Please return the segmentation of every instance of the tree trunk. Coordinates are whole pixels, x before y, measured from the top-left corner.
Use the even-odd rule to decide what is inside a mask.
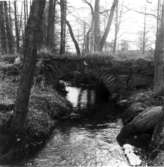
[[[42,22],[42,18],[45,4],[45,0],[33,0],[33,1],[30,14],[25,31],[24,46],[23,50],[24,56],[23,68],[21,74],[20,82],[19,87],[17,93],[13,118],[11,124],[11,126],[12,132],[16,134],[21,132],[23,128],[25,120],[28,110],[29,99],[33,78],[35,67],[37,56],[37,50],[40,44],[40,35]]]
[[[17,4],[16,0],[14,2],[14,10],[15,24],[15,29],[16,43],[16,48],[18,53],[19,53],[20,47],[20,35],[19,31],[20,33],[19,28],[18,21],[17,8]]]
[[[7,38],[5,24],[4,8],[4,5],[5,1],[1,1],[3,2],[0,2],[0,31],[1,45],[2,54],[3,54],[7,53],[8,49],[7,48]]]
[[[100,13],[99,15],[100,10],[99,7],[100,9],[99,2],[100,4],[100,0],[96,0],[95,2],[94,17],[93,15],[94,19],[93,17],[94,22],[93,25],[94,23],[93,28],[93,43],[94,47],[93,45],[94,49],[94,53],[96,51],[99,51],[99,42],[101,38],[100,35]]]
[[[60,0],[60,4],[61,14],[61,30],[60,39],[61,37],[60,42],[60,53],[61,55],[65,53],[65,49],[66,39],[66,10],[67,6],[66,2],[67,4],[66,0]]]
[[[114,1],[111,8],[109,18],[108,16],[108,20],[106,28],[101,40],[99,46],[99,51],[103,51],[102,50],[104,46],[109,33],[111,26],[114,14],[115,9],[118,3],[118,0],[114,0]]]
[[[160,25],[160,21],[161,11],[161,0],[158,0],[158,2],[157,6],[158,4],[157,9],[157,33],[158,33]]]
[[[86,3],[90,8],[91,12],[91,18],[92,16],[91,21],[91,25],[87,33],[86,34],[84,46],[85,46],[85,51],[86,53],[93,52],[94,52],[93,36],[93,32],[94,20],[94,12],[95,14],[93,7],[91,3],[86,0],[83,0],[85,4]]]
[[[8,49],[9,53],[13,53],[14,51],[14,45],[13,47],[14,42],[12,30],[11,27],[12,29],[11,24],[13,23],[10,23],[11,19],[10,18],[9,10],[8,9],[7,2],[4,2],[4,7],[5,19],[6,31],[7,39],[8,43],[7,41],[8,45]]]
[[[142,48],[142,54],[145,54],[146,44],[146,14],[147,10],[145,5],[144,17],[144,21],[143,34]]]
[[[54,27],[55,21],[55,12],[56,4],[56,0],[49,0],[49,5],[48,16],[48,20],[47,35],[47,46],[52,49],[54,46],[54,31],[55,25]]]
[[[73,42],[76,49],[77,55],[80,56],[81,54],[80,49],[78,43],[75,38],[72,28],[68,20],[66,20],[66,23],[68,27],[69,31],[71,37]]]
[[[164,45],[164,4],[163,2],[162,9],[162,14],[160,27],[158,33],[157,31],[156,41],[156,45],[154,57],[155,70],[154,79],[154,90],[155,94],[164,94],[164,49],[163,51]]]
[[[119,18],[118,13],[118,5],[117,3],[116,10],[115,23],[115,27],[114,38],[113,51],[113,53],[115,53],[117,48],[117,41],[118,37],[119,25],[119,20],[118,16]]]
[[[90,29],[89,29],[86,35],[85,44],[85,52],[88,53],[90,52]]]
[[[86,49],[85,45],[86,47],[86,24],[87,23],[83,22],[83,38],[82,49],[82,53],[85,53]]]
[[[99,51],[99,47],[100,37],[101,39],[100,34],[100,13],[99,13],[100,8],[99,4],[100,6],[100,0],[96,0],[95,3],[94,9],[90,3],[87,5],[89,5],[91,9],[92,17],[91,26],[87,33],[89,38],[89,50],[90,52],[94,52]]]
[[[26,25],[28,17],[28,4],[27,0],[24,0],[24,27],[26,27]]]

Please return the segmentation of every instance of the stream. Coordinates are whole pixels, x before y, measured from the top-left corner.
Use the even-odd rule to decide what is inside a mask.
[[[50,139],[45,146],[36,156],[29,160],[20,163],[15,165],[15,167],[127,167],[133,165],[139,165],[143,164],[138,149],[128,144],[122,147],[117,142],[116,138],[119,133],[122,126],[122,122],[121,118],[117,117],[111,119],[110,120],[108,116],[107,119],[101,120],[96,119],[90,120],[84,120],[66,121],[58,124],[55,129]],[[94,103],[96,98],[94,90],[86,90],[79,88],[68,86],[66,88],[67,93],[66,97],[72,104],[74,108],[80,107],[81,109],[88,107],[88,102],[87,97],[89,97],[91,107]],[[11,166],[14,167],[14,165]]]

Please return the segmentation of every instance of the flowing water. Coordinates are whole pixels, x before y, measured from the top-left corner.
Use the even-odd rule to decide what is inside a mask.
[[[117,118],[112,121],[103,121],[91,120],[79,121],[65,122],[58,124],[53,133],[50,139],[45,146],[36,156],[29,160],[16,165],[16,167],[67,167],[123,167],[130,166],[130,162],[127,157],[126,152],[119,145],[116,140],[116,138],[122,126],[121,119]],[[87,99],[86,99],[88,91],[87,90],[83,90],[80,98],[78,98],[81,91],[81,88],[67,87],[66,89],[68,92],[67,99],[71,101],[74,107],[78,107],[78,100],[84,108],[87,104]],[[91,103],[94,103],[95,95],[93,91],[91,91]],[[139,159],[140,161],[139,156],[135,156]]]
[[[97,167],[106,166],[104,167],[118,166],[122,167],[125,166],[129,166],[121,148],[115,139],[120,130],[119,120],[114,123],[93,123],[89,124],[89,123],[84,124],[82,123],[69,125],[71,124],[65,123],[61,125],[54,131],[53,136],[44,149],[33,159],[26,163],[20,165],[20,166],[35,167],[68,167],[75,167],[73,166],[82,167]]]

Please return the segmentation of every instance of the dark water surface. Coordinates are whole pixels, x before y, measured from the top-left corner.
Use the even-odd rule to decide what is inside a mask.
[[[92,122],[91,124],[87,123],[83,124],[83,123],[74,124],[66,123],[61,124],[55,129],[52,137],[45,147],[35,158],[28,161],[29,162],[24,162],[16,166],[29,167],[61,167],[59,166],[66,167],[75,167],[73,166],[82,167],[94,167],[107,166],[105,167],[118,166],[122,167],[125,166],[129,166],[123,152],[122,148],[118,144],[116,140],[116,135],[117,137],[121,127],[119,119],[117,122],[111,123],[104,122],[100,123]]]

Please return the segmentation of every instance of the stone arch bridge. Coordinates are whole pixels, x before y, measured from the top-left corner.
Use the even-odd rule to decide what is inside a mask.
[[[110,59],[104,60],[100,58],[101,59],[88,58],[90,57],[84,58],[77,58],[67,57],[63,58],[61,57],[57,57],[59,58],[47,59],[43,59],[41,65],[42,63],[42,71],[45,75],[47,77],[51,75],[52,76],[48,78],[54,78],[57,80],[62,80],[69,81],[75,84],[80,84],[87,85],[87,83],[93,84],[96,82],[102,83],[107,89],[110,93],[115,93],[113,92],[122,93],[127,92],[127,90],[147,88],[147,87],[151,87],[153,82],[153,63],[150,61],[143,60],[143,59],[127,61],[117,61]]]
[[[109,57],[100,57],[102,56],[96,57],[92,56],[84,57],[57,57],[48,55],[44,56],[39,56],[36,68],[36,78],[43,78],[50,83],[52,83],[61,80],[69,81],[75,84],[87,85],[89,83],[94,85],[97,82],[102,83],[111,94],[115,92],[119,93],[126,92],[127,90],[144,88],[151,87],[153,82],[153,75],[154,67],[152,62],[141,59],[128,61],[116,61]],[[6,75],[18,75],[20,70],[20,65],[10,65],[6,67],[1,67],[0,71]]]

